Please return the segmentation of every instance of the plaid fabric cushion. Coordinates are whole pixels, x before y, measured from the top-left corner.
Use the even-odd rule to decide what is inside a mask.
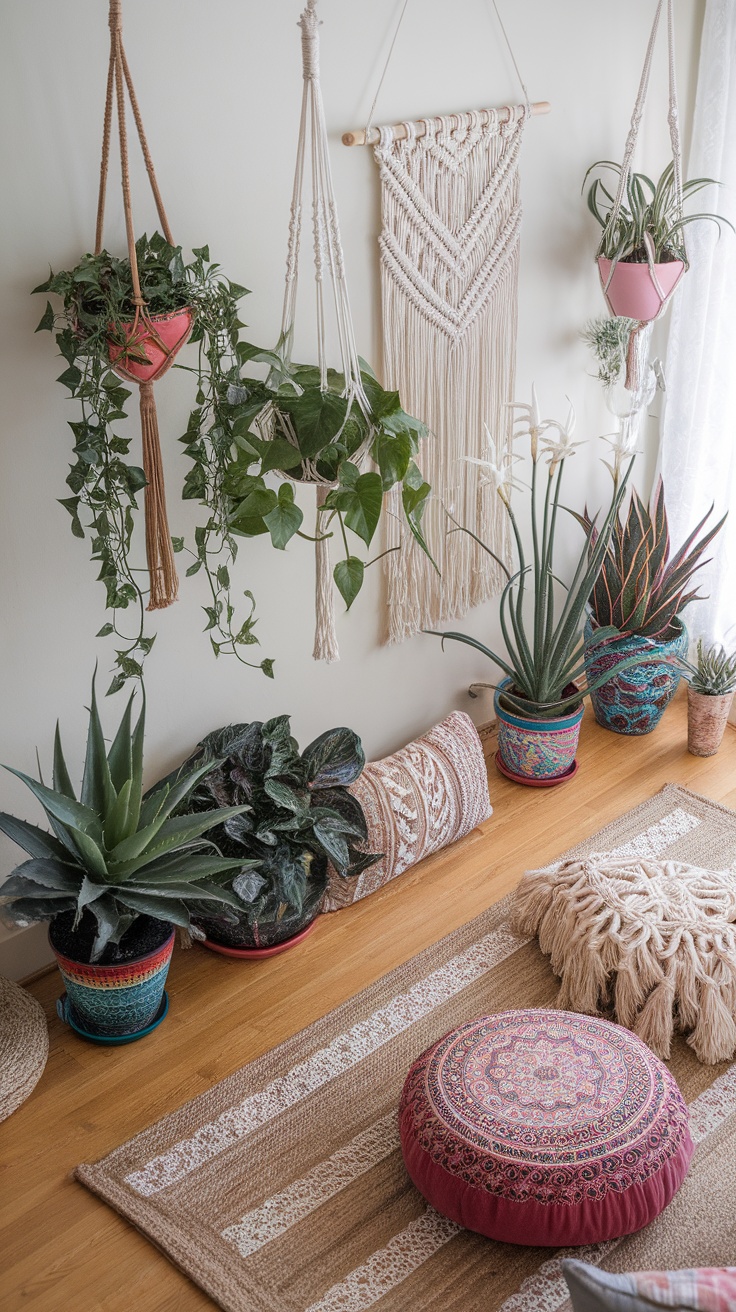
[[[563,1262],[563,1269],[570,1292],[574,1312],[651,1312],[655,1309],[670,1309],[674,1312],[736,1312],[736,1268],[709,1268],[664,1272],[643,1272],[615,1275],[571,1258]]]

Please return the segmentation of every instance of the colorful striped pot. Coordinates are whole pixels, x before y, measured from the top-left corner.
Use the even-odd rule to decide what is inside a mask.
[[[533,783],[544,780],[551,784],[569,778],[575,761],[584,706],[554,720],[523,717],[504,709],[501,700],[504,689],[509,687],[511,681],[507,679],[495,690],[494,705],[497,722],[497,735],[500,758],[507,771],[521,782]]]
[[[679,685],[681,674],[673,658],[687,655],[688,633],[682,621],[677,617],[673,624],[674,634],[668,641],[659,641],[634,635],[620,643],[617,652],[586,659],[587,678],[591,682],[620,661],[634,655],[655,652],[663,659],[633,666],[615,676],[591,694],[595,718],[600,725],[614,732],[626,735],[646,735],[655,729]],[[586,649],[594,634],[597,626],[590,616],[585,627]]]
[[[52,945],[64,982],[73,1020],[89,1035],[112,1036],[131,1036],[148,1028],[160,1009],[175,938],[174,928],[164,945],[135,960],[115,965],[84,964],[60,954]]]

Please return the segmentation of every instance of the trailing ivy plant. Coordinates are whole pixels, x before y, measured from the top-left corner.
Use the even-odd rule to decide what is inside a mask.
[[[235,451],[222,485],[229,500],[228,522],[232,533],[248,537],[269,533],[273,546],[282,551],[294,536],[308,537],[302,530],[303,513],[294,498],[294,481],[334,483],[318,513],[316,535],[337,538],[345,552],[332,574],[348,610],[360,591],[367,566],[348,538],[348,532],[369,548],[380,520],[384,492],[400,484],[405,524],[424,551],[429,552],[422,531],[422,514],[431,489],[414,461],[427,427],[403,410],[398,392],[384,390],[367,363],[361,360],[361,380],[368,403],[367,410],[345,396],[345,376],[333,370],[327,371],[327,388],[323,391],[317,367],[286,363],[279,349],[271,353],[243,343],[239,348],[241,362],[265,361],[272,367],[267,383],[243,377],[228,395]],[[265,476],[276,473],[284,478],[277,488],[267,484]],[[361,461],[366,452],[377,469],[362,470]]]
[[[85,255],[74,269],[53,274],[34,291],[61,297],[63,307],[57,314],[49,301],[37,330],[52,330],[66,366],[58,380],[80,404],[81,417],[69,423],[74,439],[73,460],[67,480],[70,495],[60,500],[70,515],[73,535],[91,540],[92,559],[97,563],[112,617],[97,636],[115,635],[121,644],[116,650],[115,675],[107,692],[116,692],[128,679],[141,677],[143,661],[155,639],[145,633],[145,590],[130,555],[138,497],[146,482],[142,468],[128,460],[131,439],[119,427],[126,419],[130,391],[110,368],[109,346],[125,343],[125,326],[135,315],[130,264],[104,250],[97,255]],[[223,615],[233,650],[255,643],[252,594],[246,593],[251,609],[243,622],[236,624],[229,594],[229,570],[238,548],[229,531],[220,532],[214,560],[207,550],[213,531],[226,527],[218,461],[224,465],[211,397],[222,396],[238,373],[238,303],[247,290],[225,278],[205,247],[192,249],[193,259],[186,264],[181,247],[171,245],[158,233],[138,239],[136,250],[141,288],[149,313],[162,314],[188,306],[195,312],[191,340],[199,345],[197,410],[186,435],[187,449],[196,450],[205,474],[202,488],[195,493],[211,513],[208,522],[197,531],[196,570],[205,562],[214,602],[207,610],[209,628],[214,612]],[[272,662],[265,659],[259,667],[271,676]],[[184,550],[183,539],[173,538],[174,550]]]

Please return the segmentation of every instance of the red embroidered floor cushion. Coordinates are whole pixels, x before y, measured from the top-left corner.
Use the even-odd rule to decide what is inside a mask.
[[[405,1083],[400,1106],[400,1133],[405,1165],[415,1185],[437,1211],[465,1227],[498,1240],[529,1245],[558,1246],[590,1244],[631,1233],[651,1222],[668,1204],[685,1178],[693,1150],[685,1102],[667,1067],[630,1031],[595,1017],[550,1010],[510,1011],[469,1021],[433,1044],[412,1066]]]

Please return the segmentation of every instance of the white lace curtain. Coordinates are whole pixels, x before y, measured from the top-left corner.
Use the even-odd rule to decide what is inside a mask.
[[[693,636],[736,645],[736,236],[725,226],[720,239],[713,223],[689,224],[686,236],[691,268],[673,303],[666,365],[667,395],[660,460],[673,543],[678,547],[715,500],[715,518],[730,510],[726,524],[713,545],[713,560],[698,576],[708,599],[691,607],[685,618]],[[722,214],[736,226],[736,0],[706,0],[692,143],[687,177],[714,177],[724,185],[700,192],[691,208]]]

